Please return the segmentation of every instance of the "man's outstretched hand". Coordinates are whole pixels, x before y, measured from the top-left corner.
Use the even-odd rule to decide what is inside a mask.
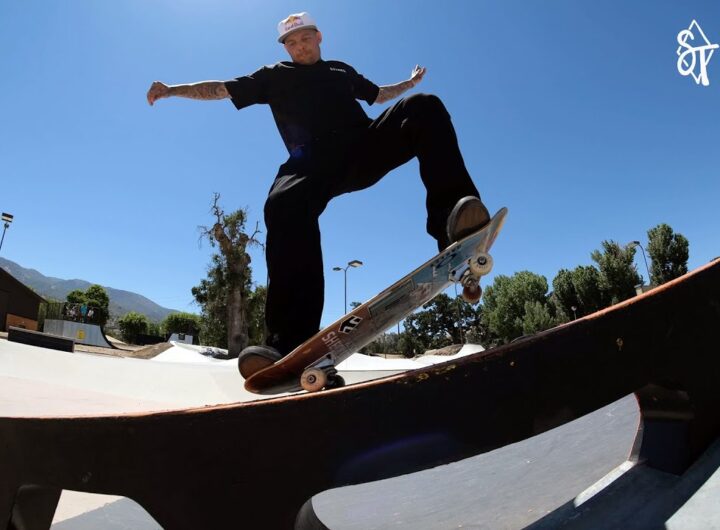
[[[159,81],[154,81],[151,86],[147,93],[147,99],[148,103],[152,106],[157,100],[169,97],[169,86]]]
[[[418,84],[423,78],[426,72],[426,68],[416,65],[412,71],[410,79],[393,85],[387,85],[381,86],[378,95],[375,100],[375,103],[383,103],[398,97]]]
[[[411,80],[414,86],[418,84],[423,78],[426,72],[426,68],[416,65],[413,70],[411,74]]]

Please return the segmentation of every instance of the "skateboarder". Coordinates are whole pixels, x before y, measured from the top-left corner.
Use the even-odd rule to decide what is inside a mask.
[[[437,240],[439,250],[480,228],[489,220],[489,214],[464,164],[450,116],[439,98],[433,95],[419,94],[400,99],[373,120],[367,116],[357,100],[362,100],[370,105],[393,100],[422,81],[426,70],[418,65],[413,69],[410,79],[393,85],[377,86],[344,62],[321,59],[322,34],[308,12],[289,16],[278,24],[279,40],[291,58],[229,81],[209,81],[171,86],[155,81],[146,96],[150,105],[163,98],[174,96],[205,100],[230,99],[238,110],[256,103],[269,104],[279,131],[289,153],[289,159],[281,165],[270,190],[264,209],[266,229],[266,256],[269,279],[266,307],[267,340],[265,346],[249,346],[239,356],[239,367],[244,378],[277,361],[319,330],[324,298],[324,278],[318,218],[331,199],[342,194],[367,188],[391,171],[417,156],[422,181],[426,189],[427,232]]]

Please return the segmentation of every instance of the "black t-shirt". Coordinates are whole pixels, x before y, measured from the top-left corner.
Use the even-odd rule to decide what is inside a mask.
[[[371,121],[357,100],[363,100],[372,105],[377,97],[380,88],[356,72],[351,66],[339,61],[320,61],[312,65],[302,65],[292,62],[282,62],[261,68],[252,74],[224,82],[237,110],[258,103],[269,104],[279,131],[288,151],[292,154],[298,149],[334,135],[341,135],[366,127]]]

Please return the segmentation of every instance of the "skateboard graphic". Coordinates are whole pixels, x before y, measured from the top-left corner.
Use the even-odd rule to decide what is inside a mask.
[[[440,293],[454,282],[463,285],[463,298],[470,303],[478,302],[482,293],[479,280],[492,270],[493,260],[489,252],[504,223],[508,208],[501,208],[482,229],[454,243],[406,276],[301,344],[281,360],[253,374],[246,379],[244,386],[250,392],[267,395],[304,390],[311,392],[344,386],[344,380],[337,372],[336,366],[341,362]]]

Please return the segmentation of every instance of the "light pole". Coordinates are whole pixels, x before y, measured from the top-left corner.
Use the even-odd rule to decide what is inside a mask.
[[[0,250],[1,250],[5,235],[6,230],[8,229],[13,220],[13,215],[3,212],[1,218],[4,225],[3,231],[2,238],[0,238]]]
[[[646,269],[648,276],[648,285],[652,284],[651,283],[651,279],[648,265],[644,249],[640,243],[639,241],[632,241],[626,245],[627,248],[631,248],[638,247],[641,249],[646,267]]]
[[[348,263],[346,267],[334,267],[332,271],[344,271],[344,296],[345,312],[347,315],[347,270],[351,267],[356,268],[362,266],[364,262],[357,260],[353,260]]]

